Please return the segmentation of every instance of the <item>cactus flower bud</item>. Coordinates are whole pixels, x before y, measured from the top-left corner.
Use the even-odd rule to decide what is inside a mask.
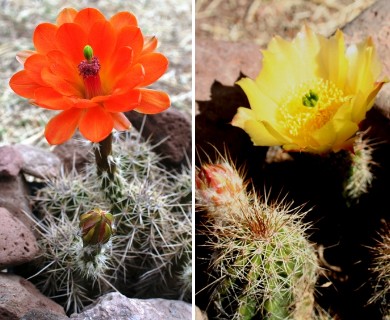
[[[234,206],[235,203],[246,201],[246,189],[243,180],[237,171],[227,162],[223,162],[218,164],[210,164],[204,165],[197,171],[196,178],[197,197],[201,204],[207,207],[209,211],[217,211],[224,208]]]
[[[107,242],[110,238],[113,232],[112,227],[113,219],[113,215],[100,209],[96,208],[81,215],[80,218],[80,227],[82,230],[82,236],[84,245],[90,245],[103,244]]]

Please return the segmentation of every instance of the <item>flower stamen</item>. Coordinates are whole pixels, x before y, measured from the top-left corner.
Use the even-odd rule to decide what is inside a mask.
[[[93,56],[93,50],[91,46],[87,45],[84,48],[83,53],[86,60],[81,61],[78,66],[79,73],[83,78],[85,89],[85,98],[90,99],[96,96],[103,94],[102,89],[99,73],[101,66],[99,60],[96,56]]]
[[[334,115],[340,106],[351,98],[345,95],[343,91],[336,86],[333,82],[328,80],[320,79],[303,83],[291,89],[282,101],[278,112],[284,127],[291,136],[296,137],[308,137],[311,133],[325,125]]]

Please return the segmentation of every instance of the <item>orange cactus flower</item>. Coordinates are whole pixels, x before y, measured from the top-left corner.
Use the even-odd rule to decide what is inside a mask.
[[[78,11],[69,7],[59,13],[56,24],[46,23],[39,24],[36,28],[33,37],[35,51],[22,51],[17,57],[25,69],[14,74],[10,81],[10,87],[20,96],[30,99],[31,103],[43,108],[62,111],[48,122],[45,132],[46,139],[51,144],[61,144],[72,137],[77,128],[85,138],[93,142],[101,142],[114,130],[127,130],[132,125],[122,112],[134,110],[146,114],[155,114],[163,111],[170,106],[169,96],[164,92],[145,88],[161,77],[168,67],[168,59],[160,53],[154,52],[157,46],[157,38],[144,36],[138,26],[136,17],[130,12],[119,12],[107,20],[98,9],[88,8]]]

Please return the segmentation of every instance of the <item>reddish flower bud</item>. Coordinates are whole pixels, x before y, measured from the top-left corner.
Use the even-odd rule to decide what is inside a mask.
[[[90,245],[103,244],[107,242],[110,238],[113,232],[112,228],[113,220],[113,216],[109,213],[101,210],[97,208],[81,215],[80,218],[80,227],[82,230],[82,235],[83,241],[85,245]]]
[[[238,200],[242,201],[245,196],[245,186],[241,177],[235,169],[227,162],[225,162],[218,164],[212,164],[204,165],[197,171],[196,180],[197,196],[201,203],[205,205],[222,206],[231,205],[231,203]]]

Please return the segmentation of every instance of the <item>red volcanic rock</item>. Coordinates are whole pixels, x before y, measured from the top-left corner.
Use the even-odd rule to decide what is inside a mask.
[[[34,259],[39,251],[35,236],[33,234],[22,222],[17,219],[5,208],[0,208],[0,268],[8,267],[25,263]]]
[[[0,305],[0,319],[14,320],[18,320],[30,310],[37,309],[44,311],[53,312],[61,315],[65,315],[64,311],[62,307],[40,293],[31,282],[28,281],[17,275],[5,274],[0,274],[0,290],[1,294]]]

